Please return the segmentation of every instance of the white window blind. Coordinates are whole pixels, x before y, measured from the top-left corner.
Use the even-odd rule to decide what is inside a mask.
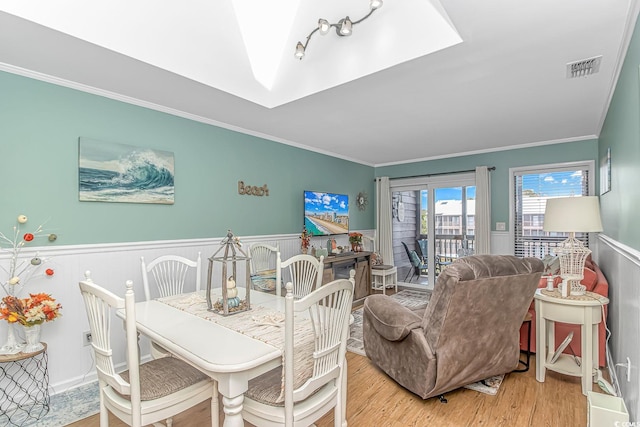
[[[591,170],[589,163],[563,167],[547,167],[543,166],[512,172],[513,186],[513,225],[515,241],[514,254],[519,257],[534,257],[543,258],[546,254],[553,253],[557,244],[568,237],[568,233],[548,232],[543,231],[544,216],[547,199],[556,197],[583,196],[589,195],[590,187],[589,183]],[[588,246],[588,233],[576,233],[576,238],[582,241]]]

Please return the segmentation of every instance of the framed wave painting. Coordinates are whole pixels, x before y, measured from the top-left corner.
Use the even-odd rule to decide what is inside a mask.
[[[174,154],[170,152],[121,144],[98,141],[85,138],[79,138],[79,201],[86,201],[135,203],[174,204]]]

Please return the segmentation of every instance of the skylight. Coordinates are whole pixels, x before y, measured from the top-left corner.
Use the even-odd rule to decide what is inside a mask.
[[[350,37],[338,37],[335,32],[315,38],[302,62],[294,58],[296,42],[307,36],[321,17],[334,22],[346,16],[363,17],[369,10],[369,0],[324,0],[320,2],[297,0],[281,0],[274,2],[255,0],[226,0],[211,2],[192,0],[159,3],[154,0],[116,0],[104,1],[64,0],[53,2],[42,0],[2,0],[1,10],[128,56],[269,108],[273,108],[463,42],[438,0],[386,0],[383,7],[371,18],[357,26]]]

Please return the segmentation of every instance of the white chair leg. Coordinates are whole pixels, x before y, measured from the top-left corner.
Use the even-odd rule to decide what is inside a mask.
[[[348,370],[347,361],[345,357],[341,378],[341,383],[337,398],[337,403],[334,409],[334,427],[347,427],[346,413],[347,403],[347,380]]]
[[[108,411],[104,403],[102,396],[100,396],[100,427],[107,427],[109,426],[108,415]],[[102,395],[102,388],[106,385],[99,382],[99,386],[101,390],[99,391]]]

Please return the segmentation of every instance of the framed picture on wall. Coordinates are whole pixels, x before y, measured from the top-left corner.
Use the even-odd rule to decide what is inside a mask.
[[[611,190],[611,150],[609,147],[606,152],[606,153],[600,161],[600,194],[603,195]]]
[[[99,141],[80,137],[79,142],[79,201],[86,201],[165,204],[174,204],[174,154],[170,152],[122,144]]]

